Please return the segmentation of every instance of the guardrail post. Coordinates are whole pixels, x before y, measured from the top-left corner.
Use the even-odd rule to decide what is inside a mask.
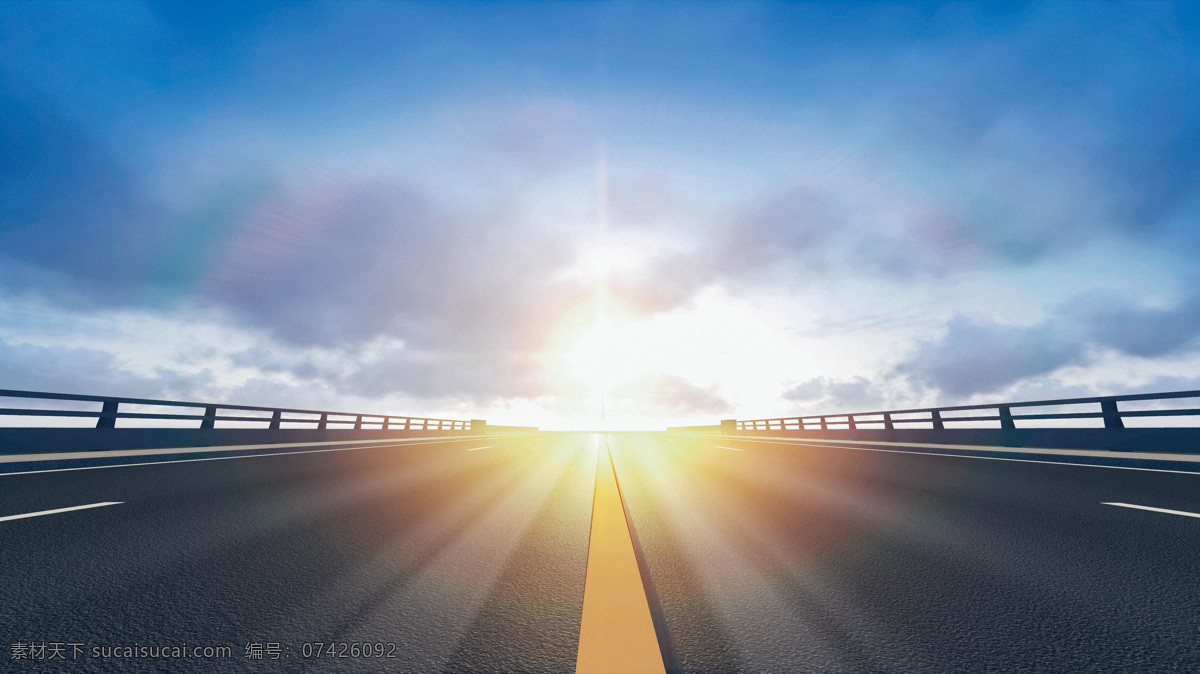
[[[361,430],[362,426],[362,415],[357,415],[354,426],[354,430]]]
[[[1011,413],[1011,408],[1008,406],[1001,406],[999,409],[1000,420],[1002,429],[1015,429],[1015,423]]]
[[[115,428],[115,424],[119,402],[115,400],[104,400],[100,415],[97,420],[96,428]]]
[[[821,417],[820,420],[820,427],[823,431],[828,429],[827,421],[825,417]]]
[[[848,428],[851,430],[856,430],[856,425],[855,420],[853,415],[848,415]]]
[[[276,430],[280,428],[282,414],[280,410],[275,410],[273,412],[269,426],[269,430],[270,429]]]
[[[883,414],[884,419],[885,429],[890,430],[894,430],[894,424],[890,412],[887,412]]]
[[[1121,429],[1125,427],[1122,420],[1115,400],[1104,400],[1100,402],[1105,428],[1116,429]]]
[[[319,420],[318,425],[318,430],[323,430],[327,428],[327,413],[322,413]]]
[[[933,428],[939,430],[944,430],[944,424],[940,414],[940,410],[933,410],[931,415],[933,424]]]
[[[204,416],[199,427],[202,429],[211,429],[215,427],[215,417],[217,408],[214,406],[207,406],[205,409]]]

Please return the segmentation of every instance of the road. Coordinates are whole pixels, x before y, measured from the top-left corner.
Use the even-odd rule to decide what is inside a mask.
[[[0,633],[5,671],[546,671],[573,671],[578,647],[597,452],[610,447],[624,502],[681,665],[688,672],[1200,671],[1200,519],[1159,510],[1200,513],[1200,474],[658,434],[540,434],[536,436],[0,475]],[[164,661],[129,656],[141,648],[185,645],[188,657]],[[44,643],[65,659],[11,658]],[[95,507],[10,519],[6,518],[85,505]]]
[[[685,672],[1129,672],[1200,671],[1200,518],[1105,505],[1118,502],[1200,513],[1200,475],[728,440],[658,442],[645,437],[610,438],[624,494]]]
[[[568,671],[574,667],[588,542],[595,441],[586,436],[548,437],[541,441],[491,440],[31,474],[0,476],[0,516],[116,501],[115,505],[0,522],[0,624],[6,651],[0,670],[47,671],[489,671],[506,669]],[[160,660],[103,656],[112,646],[230,647],[230,657]],[[72,661],[73,647],[64,646],[66,661],[11,660],[11,645],[19,642],[81,644],[84,651]],[[314,657],[315,643],[372,644],[372,657],[350,657],[349,647]],[[247,646],[255,653],[264,648],[264,660],[246,658]],[[377,659],[375,643],[385,644]]]

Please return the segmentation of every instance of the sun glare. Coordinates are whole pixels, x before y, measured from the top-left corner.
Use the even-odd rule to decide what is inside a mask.
[[[592,327],[581,335],[571,350],[565,354],[564,358],[572,374],[586,382],[596,394],[607,395],[614,384],[616,379],[613,367],[617,362],[614,351],[614,338],[615,332],[606,314],[600,314]]]
[[[669,350],[687,350],[688,339],[681,332],[678,325],[668,321],[627,319],[620,316],[617,321],[608,311],[599,311],[591,327],[584,331],[562,356],[571,374],[587,383],[596,395],[609,395],[616,390],[641,378],[663,372],[665,367],[678,370],[678,363],[667,361],[664,357]],[[694,370],[694,365],[686,370]]]
[[[732,411],[695,407],[695,401],[712,395],[734,406],[746,406],[784,414],[792,403],[779,397],[782,391],[794,384],[786,375],[797,372],[851,372],[836,350],[820,350],[820,343],[761,320],[745,302],[715,290],[703,295],[689,307],[651,316],[625,314],[619,304],[602,295],[593,306],[576,314],[575,330],[561,333],[564,338],[554,356],[564,376],[586,387],[589,407],[597,412],[604,406],[606,428],[650,427],[655,423],[698,422]],[[761,386],[764,381],[774,382],[772,387]]]
[[[563,357],[571,374],[588,384],[595,395],[607,396],[624,385],[643,377],[661,371],[661,366],[654,345],[670,336],[655,331],[657,324],[645,321],[625,320],[618,322],[609,312],[601,309],[592,326],[582,333]]]

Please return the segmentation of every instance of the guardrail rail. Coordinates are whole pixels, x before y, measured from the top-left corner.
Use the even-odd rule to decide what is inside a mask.
[[[775,430],[826,430],[833,426],[841,426],[853,430],[869,426],[891,430],[911,424],[931,424],[934,430],[943,430],[947,422],[990,422],[999,421],[1001,429],[1016,429],[1018,421],[1043,420],[1102,419],[1105,429],[1125,429],[1124,419],[1138,417],[1190,417],[1200,415],[1200,408],[1140,410],[1121,410],[1118,404],[1122,402],[1171,400],[1186,398],[1200,398],[1200,390],[1032,401],[893,410],[750,420],[725,420],[722,427],[740,431]],[[1100,404],[1099,412],[1068,412],[1029,414],[1014,413],[1013,408],[1042,407],[1087,404]],[[954,416],[942,416],[946,413],[972,410],[997,410],[996,415]],[[898,418],[899,415],[921,415]]]
[[[67,394],[0,389],[0,397],[21,399],[100,403],[101,410],[75,410],[20,408],[0,408],[0,417],[24,416],[29,417],[96,417],[96,429],[114,429],[118,419],[198,421],[200,430],[216,428],[216,422],[252,422],[265,424],[264,429],[280,429],[281,425],[314,424],[313,428],[325,429],[333,425],[361,430],[364,424],[380,424],[382,430],[468,430],[482,422],[360,413],[353,413],[255,406],[101,396]],[[121,405],[140,405],[204,409],[202,414],[180,414],[120,411]],[[270,412],[271,417],[225,414],[221,411]]]

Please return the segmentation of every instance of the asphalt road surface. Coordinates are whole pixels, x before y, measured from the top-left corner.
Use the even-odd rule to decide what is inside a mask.
[[[547,436],[542,440],[495,440],[70,471],[0,477],[0,516],[106,502],[119,504],[0,522],[0,629],[5,647],[0,671],[569,671],[574,668],[585,572],[596,442],[587,436]],[[142,646],[183,646],[188,649],[229,648],[226,654],[166,660],[135,657]],[[60,644],[62,659],[11,659],[16,644]]]
[[[1200,672],[1200,518],[1160,510],[1200,513],[1200,474],[643,434],[542,434],[531,437],[3,475],[0,484],[0,671],[254,671],[573,672],[579,631],[597,449],[611,448],[625,502],[681,663],[688,672]],[[179,647],[186,657],[161,660],[137,655]],[[94,507],[12,519],[5,518],[84,505]]]
[[[1200,672],[1200,518],[1103,504],[1113,501],[1200,514],[1200,475],[728,440],[668,441],[623,435],[610,438],[621,485],[685,672]]]

